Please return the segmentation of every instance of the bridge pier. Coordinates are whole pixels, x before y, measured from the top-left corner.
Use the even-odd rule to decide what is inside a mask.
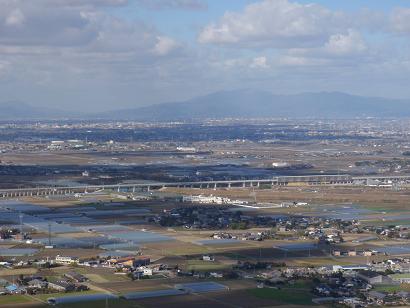
[[[229,188],[240,187],[244,188],[251,187],[263,187],[263,185],[278,186],[286,186],[290,183],[297,183],[302,182],[306,185],[341,185],[358,184],[364,186],[372,185],[375,181],[375,186],[385,184],[389,184],[394,185],[401,182],[406,183],[410,183],[410,176],[366,176],[354,177],[347,175],[322,175],[300,176],[277,176],[266,179],[242,180],[228,180],[210,181],[158,183],[158,185],[154,184],[135,184],[125,185],[121,184],[105,185],[97,185],[88,187],[80,186],[64,186],[62,187],[56,186],[29,188],[22,187],[18,189],[0,189],[0,198],[10,198],[30,196],[37,196],[60,195],[74,193],[87,193],[87,190],[94,192],[102,188],[113,192],[118,191],[135,192],[139,190],[149,190],[164,187],[193,188],[198,187],[202,189],[206,188],[215,190],[220,187]]]

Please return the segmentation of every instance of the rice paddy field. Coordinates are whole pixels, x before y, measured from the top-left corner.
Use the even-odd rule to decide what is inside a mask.
[[[164,263],[172,267],[176,266],[188,272],[228,271],[239,261],[285,262],[290,266],[312,266],[361,264],[367,261],[363,257],[337,258],[330,255],[331,251],[306,240],[265,240],[261,242],[236,240],[216,240],[209,237],[216,230],[186,230],[182,228],[169,228],[148,224],[146,219],[161,211],[157,204],[150,207],[147,203],[117,202],[67,202],[66,206],[20,200],[11,202],[0,202],[0,215],[19,229],[21,213],[23,228],[33,234],[33,244],[4,242],[0,246],[0,254],[12,256],[22,260],[33,258],[52,258],[58,255],[74,255],[84,259],[99,256],[142,254],[150,257],[152,262]],[[386,193],[376,189],[354,189],[349,193],[347,188],[318,187],[316,192],[308,191],[304,188],[288,187],[288,188],[257,190],[255,194],[258,200],[269,202],[284,201],[308,201],[309,207],[250,210],[245,211],[250,215],[256,214],[277,216],[296,215],[348,219],[358,218],[364,223],[389,224],[393,222],[410,222],[410,216],[406,208],[408,195],[403,192]],[[220,282],[230,286],[228,290],[206,293],[150,298],[126,301],[122,299],[108,300],[109,307],[156,307],[164,305],[171,308],[192,305],[196,307],[231,307],[236,305],[241,307],[276,306],[297,307],[313,305],[309,285],[301,283],[282,289],[256,288],[256,282],[230,281],[224,279]],[[125,275],[115,274],[113,269],[63,266],[45,271],[32,268],[12,269],[0,269],[0,276],[11,280],[16,275],[41,274],[52,280],[74,269],[87,277],[91,290],[82,294],[112,293],[119,296],[134,292],[154,292],[165,289],[177,283],[193,283],[192,278],[180,277],[165,278],[156,276],[143,281],[133,281]],[[405,242],[388,241],[365,234],[348,234],[340,247],[344,249],[370,247],[378,247],[390,254],[410,254],[410,246]],[[0,297],[0,305],[43,305],[47,298],[63,296],[65,294],[43,294],[45,295]],[[211,193],[223,196],[232,196],[238,194],[237,198],[251,199],[250,191],[244,190],[239,191],[218,190]],[[61,304],[60,307],[101,307],[105,302],[96,301],[87,303]],[[212,254],[216,260],[212,262],[200,260],[203,254]],[[167,204],[161,209],[168,209],[179,205]],[[50,242],[54,245],[54,249],[43,249]],[[183,193],[192,193],[192,190],[186,189]],[[231,231],[241,233],[240,229]],[[51,239],[47,237],[51,230]]]

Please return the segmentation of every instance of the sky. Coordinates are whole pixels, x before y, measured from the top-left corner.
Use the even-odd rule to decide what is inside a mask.
[[[88,112],[137,107],[158,103],[184,100],[213,92],[246,88],[265,90],[278,94],[291,94],[305,92],[337,91],[360,95],[410,99],[410,0],[345,0],[341,1],[327,0],[132,0],[0,0],[0,102],[23,102],[38,106]]]

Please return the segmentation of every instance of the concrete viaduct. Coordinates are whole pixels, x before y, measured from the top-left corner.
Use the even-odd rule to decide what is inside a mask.
[[[237,188],[275,186],[286,186],[293,183],[309,185],[350,185],[354,184],[361,185],[371,185],[368,183],[373,183],[377,182],[381,184],[405,182],[410,180],[410,176],[372,176],[354,177],[345,174],[343,175],[320,175],[298,176],[278,176],[267,179],[241,180],[200,181],[198,182],[163,182],[104,185],[63,186],[54,186],[30,188],[6,189],[0,189],[0,198],[12,198],[28,196],[36,196],[65,195],[79,193],[90,193],[105,190],[109,190],[119,192],[127,192],[146,191],[169,187],[184,188],[206,188],[210,189],[223,188]]]

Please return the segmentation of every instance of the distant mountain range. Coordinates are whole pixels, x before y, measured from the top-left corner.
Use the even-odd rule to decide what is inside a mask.
[[[406,100],[359,96],[336,92],[305,93],[293,95],[276,95],[266,91],[246,90],[235,90],[218,92],[184,101],[163,103],[144,107],[133,108],[79,116],[56,110],[41,108],[36,108],[26,104],[0,104],[0,119],[25,119],[78,118],[123,120],[158,121],[181,120],[213,118],[256,118],[279,117],[302,118],[344,118],[367,117],[410,117],[410,99]]]
[[[75,117],[75,114],[68,113],[64,111],[52,108],[37,107],[20,101],[8,101],[0,103],[0,120],[25,120],[48,119],[58,119],[62,118]]]

